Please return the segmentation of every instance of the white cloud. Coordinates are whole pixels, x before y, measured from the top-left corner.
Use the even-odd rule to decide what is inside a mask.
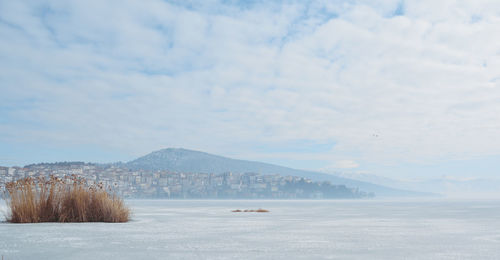
[[[106,2],[99,1],[30,3],[3,1],[0,7],[0,51],[1,102],[9,105],[8,120],[0,121],[0,134],[10,140],[26,140],[69,143],[90,143],[122,149],[137,155],[167,146],[188,147],[228,154],[253,147],[235,147],[242,143],[284,142],[300,139],[336,142],[336,146],[325,157],[341,160],[345,153],[357,155],[356,161],[423,161],[456,158],[471,155],[500,154],[500,119],[500,74],[500,36],[496,32],[500,22],[500,7],[496,1],[443,2],[427,1],[404,1],[404,16],[390,16],[398,6],[398,1],[379,3],[368,1],[333,3],[325,2],[258,5],[243,8],[217,3],[191,8],[161,1],[135,2]]]
[[[359,164],[352,160],[339,160],[334,163],[331,168],[338,169],[351,169],[359,167]]]

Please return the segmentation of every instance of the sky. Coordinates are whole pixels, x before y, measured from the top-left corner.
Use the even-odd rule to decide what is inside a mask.
[[[156,150],[169,147],[182,147],[240,159],[257,160],[296,168],[338,172],[354,172],[403,179],[438,178],[445,175],[460,178],[500,178],[500,1],[399,1],[159,1],[16,1],[0,0],[0,165],[9,166],[41,162],[68,161],[110,162],[130,160]]]

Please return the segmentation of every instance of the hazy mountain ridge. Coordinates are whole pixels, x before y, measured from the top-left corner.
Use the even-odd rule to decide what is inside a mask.
[[[500,195],[500,180],[496,179],[474,178],[454,178],[446,176],[439,178],[423,180],[404,180],[388,178],[370,174],[351,172],[346,173],[342,172],[330,172],[335,176],[367,182],[388,187],[409,190],[415,190],[432,193],[439,193],[451,197],[462,197],[471,198],[475,197],[482,198],[487,198]]]
[[[167,148],[149,154],[123,164],[121,165],[131,169],[156,170],[166,170],[180,172],[198,172],[213,173],[236,172],[244,173],[247,172],[253,172],[263,174],[275,174],[297,176],[308,178],[314,181],[328,181],[338,185],[345,185],[349,187],[355,187],[367,192],[373,192],[378,196],[429,196],[433,194],[397,189],[375,184],[318,172],[294,169],[290,168],[261,162],[233,159],[207,153],[180,148]]]

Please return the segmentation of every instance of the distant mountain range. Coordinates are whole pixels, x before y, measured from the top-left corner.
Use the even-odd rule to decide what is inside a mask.
[[[421,180],[401,180],[382,177],[370,174],[356,173],[348,173],[332,172],[331,174],[341,177],[367,182],[389,187],[408,190],[415,190],[432,193],[439,193],[451,198],[498,198],[500,195],[500,180],[496,179],[472,178],[455,178],[448,176],[444,176],[440,178]]]
[[[419,192],[394,188],[363,181],[356,180],[319,172],[295,169],[261,162],[233,159],[207,153],[203,152],[179,148],[169,148],[156,151],[126,163],[120,163],[120,166],[135,170],[141,169],[154,171],[157,170],[165,170],[179,172],[213,173],[236,172],[242,173],[251,172],[263,174],[274,174],[305,177],[314,181],[329,181],[333,184],[341,185],[345,185],[349,187],[356,187],[363,191],[375,193],[377,197],[404,197],[431,196],[436,195],[431,193]]]

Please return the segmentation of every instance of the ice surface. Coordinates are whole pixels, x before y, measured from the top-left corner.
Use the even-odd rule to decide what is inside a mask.
[[[135,200],[127,202],[133,210],[133,220],[128,223],[113,224],[105,223],[60,223],[18,224],[0,223],[0,254],[6,259],[218,259],[500,259],[500,201],[492,201],[302,201],[167,201]],[[252,209],[267,208],[270,213],[233,213],[233,209]]]

